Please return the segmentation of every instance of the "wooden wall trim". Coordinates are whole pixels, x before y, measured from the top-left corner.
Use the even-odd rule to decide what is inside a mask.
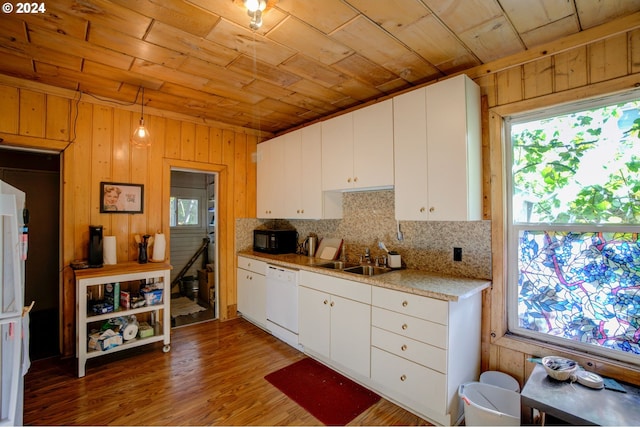
[[[638,90],[640,93],[640,74],[629,75],[585,86],[554,93],[539,97],[493,107],[489,108],[491,112],[502,116],[506,116],[548,108],[551,105],[555,106],[573,102],[582,101],[632,90]]]
[[[482,339],[483,369],[499,370],[513,375],[523,383],[532,371],[532,364],[527,361],[528,357],[554,354],[572,358],[584,366],[603,375],[621,379],[634,383],[640,384],[640,370],[637,366],[597,356],[528,338],[508,334],[507,317],[507,231],[506,198],[505,155],[509,138],[505,135],[504,120],[508,116],[556,105],[631,90],[637,90],[640,86],[640,75],[632,74],[586,86],[489,108],[489,137],[490,141],[489,154],[491,194],[492,284],[489,295],[483,301],[483,313],[488,312],[490,325],[488,332]]]
[[[621,378],[621,372],[625,372],[621,379],[626,382],[640,384],[640,372],[636,366],[595,355],[590,355],[583,352],[573,350],[560,346],[512,335],[507,335],[495,340],[493,344],[501,351],[508,350],[521,353],[523,358],[523,379],[531,371],[525,367],[530,357],[542,357],[548,355],[555,355],[569,358],[577,361],[579,364],[587,369],[596,371],[602,375]]]
[[[0,132],[0,146],[20,148],[33,149],[51,152],[56,154],[62,152],[68,146],[69,142],[44,138],[27,136]]]
[[[468,70],[463,71],[471,78],[474,79],[522,65],[556,54],[564,52],[602,40],[620,34],[628,32],[635,29],[640,28],[640,11],[617,20],[598,26],[583,31],[566,37],[558,41],[551,42],[537,46],[535,48],[484,64]]]
[[[233,210],[227,192],[230,177],[229,168],[225,165],[214,164],[165,158],[163,162],[162,183],[162,218],[169,218],[168,208],[170,199],[170,191],[171,171],[177,169],[210,173],[216,173],[218,178],[217,210],[218,216],[218,226],[216,240],[218,260],[215,260],[218,275],[217,280],[218,287],[217,294],[220,320],[227,320],[231,317],[227,309],[228,305],[235,305],[230,303],[229,293],[235,288],[235,274],[233,274],[235,263],[235,248],[228,245],[229,236],[235,237],[234,221],[227,219],[233,217]],[[167,251],[170,251],[170,226],[168,222],[163,222],[163,232],[166,236],[167,246]]]
[[[5,85],[21,89],[26,89],[35,92],[57,96],[63,98],[116,108],[123,110],[140,113],[140,105],[130,105],[124,104],[120,101],[107,99],[103,97],[100,99],[77,91],[50,86],[42,83],[18,78],[2,74],[0,74],[0,85]],[[145,112],[150,115],[192,123],[230,130],[237,133],[242,133],[257,136],[263,138],[271,138],[275,135],[269,132],[232,125],[223,122],[200,118],[188,115],[145,106]]]

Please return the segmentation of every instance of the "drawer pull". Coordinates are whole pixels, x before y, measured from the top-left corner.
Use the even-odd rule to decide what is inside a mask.
[[[400,380],[404,382],[407,378],[405,374],[403,374],[402,376],[401,374]]]
[[[408,305],[408,301],[404,300],[402,303],[403,308],[404,307],[407,307]]]
[[[402,345],[401,349],[402,351],[406,351],[407,349],[407,345],[405,344],[406,345]]]
[[[405,323],[406,324],[403,324],[401,328],[403,329],[401,330],[406,330],[408,327],[409,326]]]

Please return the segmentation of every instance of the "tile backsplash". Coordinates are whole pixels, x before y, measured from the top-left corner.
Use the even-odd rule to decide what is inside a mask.
[[[289,224],[297,229],[300,243],[311,233],[316,233],[320,238],[327,237],[344,239],[349,260],[357,261],[366,248],[370,248],[373,257],[385,253],[377,247],[379,241],[384,242],[387,248],[401,254],[403,263],[409,268],[436,272],[458,276],[486,279],[491,279],[491,221],[446,222],[438,221],[400,221],[403,240],[399,241],[397,237],[397,223],[394,217],[394,190],[381,191],[353,192],[343,193],[343,218],[334,220],[267,220],[252,218],[236,219],[236,249],[241,250],[251,249],[252,243],[252,232],[254,228],[268,226],[275,222],[280,227]],[[462,248],[462,261],[453,261],[453,247]]]

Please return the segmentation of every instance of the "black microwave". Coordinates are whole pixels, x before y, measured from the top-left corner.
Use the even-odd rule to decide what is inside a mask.
[[[298,232],[294,229],[259,229],[253,231],[253,250],[259,252],[274,254],[278,254],[295,253],[297,249],[298,237]]]

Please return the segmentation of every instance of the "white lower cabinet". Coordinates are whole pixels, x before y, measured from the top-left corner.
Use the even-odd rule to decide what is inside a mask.
[[[379,390],[392,399],[422,414],[428,414],[430,419],[439,422],[441,421],[432,414],[441,412],[442,408],[446,406],[446,375],[426,368],[418,363],[394,355],[374,346],[371,353],[372,363],[372,379]]]
[[[459,403],[457,391],[460,384],[478,379],[480,367],[481,292],[457,301],[445,301],[379,287],[372,287],[372,329],[371,378],[373,388],[404,407],[433,422],[445,425],[455,424],[463,414],[463,408]]]
[[[330,321],[331,323],[330,302],[331,296],[326,293],[300,285],[299,290],[299,342],[304,346],[305,350],[311,350],[323,357],[330,358],[330,346],[331,334]]]
[[[301,271],[299,293],[299,342],[304,346],[305,352],[321,358],[326,362],[332,364],[341,371],[366,378],[370,378],[371,285],[309,272]]]
[[[455,301],[440,300],[401,291],[301,270],[299,278],[299,340],[305,352],[428,421],[443,425],[454,425],[462,419],[463,411],[457,391],[460,384],[478,380],[480,372],[481,292]]]
[[[238,256],[237,281],[237,309],[242,315],[246,319],[264,329],[268,329],[266,317],[266,276],[265,276],[267,264],[264,262],[249,258]]]

